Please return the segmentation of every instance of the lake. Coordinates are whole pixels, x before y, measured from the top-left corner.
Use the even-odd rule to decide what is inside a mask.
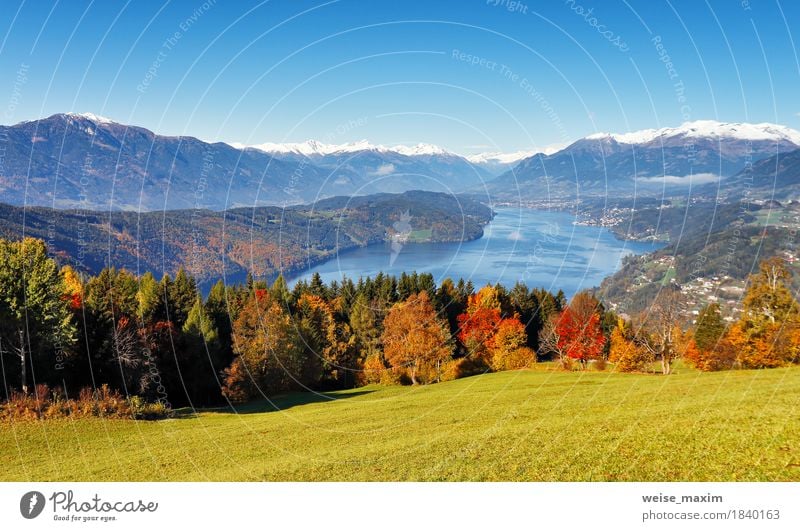
[[[361,276],[374,276],[380,271],[394,275],[412,271],[432,273],[438,285],[445,277],[471,279],[476,288],[484,285],[498,283],[511,287],[519,280],[531,287],[543,287],[552,291],[563,290],[568,297],[583,289],[598,286],[602,279],[618,270],[623,257],[630,254],[642,254],[659,249],[663,243],[620,241],[608,229],[601,227],[574,225],[575,216],[567,212],[547,211],[510,207],[496,207],[496,216],[485,229],[484,236],[474,241],[455,243],[411,243],[379,244],[340,253],[336,258],[294,274],[289,280],[292,285],[299,279],[309,279],[316,272],[327,282],[346,276],[356,280]],[[430,227],[416,227],[412,217],[410,231],[424,231]]]

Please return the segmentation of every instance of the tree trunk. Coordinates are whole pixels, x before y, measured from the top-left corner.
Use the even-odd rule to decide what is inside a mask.
[[[662,353],[661,360],[662,370],[662,374],[665,375],[669,375],[671,371],[671,365],[670,361],[667,357],[666,353]]]
[[[20,329],[19,333],[20,339],[20,347],[21,371],[21,386],[23,394],[28,395],[27,376],[27,360],[25,343],[24,338],[24,331]]]

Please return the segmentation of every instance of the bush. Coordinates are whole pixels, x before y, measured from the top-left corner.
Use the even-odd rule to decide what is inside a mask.
[[[151,403],[145,402],[140,396],[131,396],[128,400],[128,404],[130,409],[132,418],[139,420],[156,420],[170,417],[172,413],[170,409],[164,404],[160,402]]]
[[[526,347],[520,347],[510,350],[499,350],[495,351],[492,360],[492,369],[496,371],[513,370],[528,368],[536,363],[536,355],[532,348]]]
[[[380,354],[374,354],[369,356],[368,356],[363,365],[363,369],[358,375],[359,385],[363,385],[379,383],[384,379],[384,374],[387,370],[387,369]]]
[[[380,384],[385,385],[409,385],[412,381],[403,367],[396,367],[394,368],[385,368],[381,374]]]
[[[572,358],[565,356],[555,359],[555,366],[560,369],[571,372],[577,370],[576,364]]]
[[[489,367],[484,361],[482,356],[470,356],[451,360],[441,365],[441,381],[449,381],[478,374],[482,374],[490,371]]]
[[[31,396],[14,391],[8,400],[0,405],[0,421],[20,421],[65,418],[81,418],[96,417],[110,419],[136,419],[153,420],[168,417],[172,412],[162,403],[147,403],[137,395],[127,399],[104,384],[98,389],[85,388],[80,391],[77,399],[68,399],[61,389],[51,389],[45,385],[38,385]]]

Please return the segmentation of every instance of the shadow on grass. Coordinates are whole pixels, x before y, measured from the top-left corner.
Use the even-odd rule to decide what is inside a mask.
[[[181,408],[174,411],[173,418],[193,418],[199,413],[226,413],[247,414],[272,412],[286,410],[293,407],[322,402],[331,402],[351,398],[375,392],[371,390],[359,390],[357,391],[342,391],[326,393],[308,392],[298,392],[286,394],[238,405],[199,409],[195,411],[190,408]]]

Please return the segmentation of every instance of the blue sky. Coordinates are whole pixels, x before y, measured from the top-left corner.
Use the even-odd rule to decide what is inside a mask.
[[[173,135],[188,134],[207,140],[254,143],[318,139],[336,144],[365,138],[383,144],[429,142],[459,152],[512,151],[563,142],[599,131],[624,132],[643,128],[673,126],[687,120],[776,122],[800,129],[800,61],[800,8],[797,2],[677,1],[668,2],[463,0],[459,1],[220,1],[76,1],[5,2],[0,18],[3,124],[9,124],[67,111],[90,112]]]

